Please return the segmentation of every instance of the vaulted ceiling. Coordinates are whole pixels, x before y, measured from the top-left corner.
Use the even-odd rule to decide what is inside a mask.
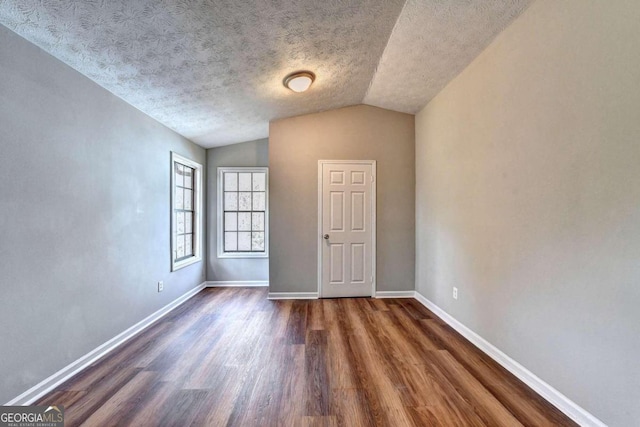
[[[0,0],[0,23],[35,44],[158,121],[204,147],[211,147],[267,137],[269,120],[364,103],[407,113],[416,113],[462,70],[514,19],[534,0],[160,0]],[[282,79],[295,70],[312,70],[318,77],[309,92],[297,94],[283,87]]]

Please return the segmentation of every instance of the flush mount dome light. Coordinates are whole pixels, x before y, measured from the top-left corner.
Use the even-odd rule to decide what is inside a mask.
[[[309,71],[302,71],[298,72],[295,72],[286,76],[283,82],[284,86],[295,92],[303,92],[309,89],[309,88],[315,79],[315,74]]]

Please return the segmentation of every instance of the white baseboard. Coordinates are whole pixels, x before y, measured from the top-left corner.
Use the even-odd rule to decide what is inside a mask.
[[[273,300],[280,299],[318,299],[319,297],[318,292],[272,292],[274,293],[269,293],[268,298]],[[376,291],[375,296],[377,298],[414,298],[416,292],[412,291]]]
[[[205,282],[207,287],[269,287],[269,280],[266,281],[209,281]]]
[[[268,299],[273,300],[300,299],[318,299],[318,292],[270,292],[268,295]]]
[[[586,427],[607,427],[604,423],[527,369],[450,315],[438,306],[416,291],[415,298],[482,351],[513,374],[537,393],[581,426]]]
[[[414,298],[415,296],[415,291],[376,291],[375,296],[377,298]]]
[[[205,288],[205,282],[196,287],[129,328],[55,373],[7,403],[6,406],[24,406],[33,404],[34,402],[96,361],[114,350],[132,338],[182,304]]]

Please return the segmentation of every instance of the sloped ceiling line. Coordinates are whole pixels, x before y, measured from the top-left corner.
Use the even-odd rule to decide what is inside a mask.
[[[531,4],[533,0],[460,0],[442,1],[408,0],[398,18],[363,101],[367,104],[402,112],[414,114],[419,111],[489,45],[491,41]]]

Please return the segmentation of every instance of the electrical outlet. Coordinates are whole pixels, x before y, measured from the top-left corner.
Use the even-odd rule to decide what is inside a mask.
[[[453,298],[457,300],[458,298],[458,289],[457,287],[453,287]]]
[[[159,281],[158,284],[158,292],[162,292],[163,290],[163,281]]]

